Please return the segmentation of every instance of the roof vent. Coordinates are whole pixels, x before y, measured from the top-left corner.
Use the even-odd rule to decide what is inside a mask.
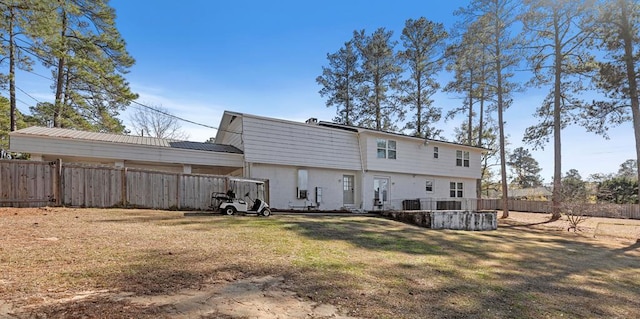
[[[318,123],[318,119],[316,118],[309,118],[309,119],[305,121],[305,123],[310,124],[316,124]]]

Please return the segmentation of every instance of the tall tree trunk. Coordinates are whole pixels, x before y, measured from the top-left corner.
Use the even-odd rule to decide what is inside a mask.
[[[640,159],[640,105],[637,78],[634,62],[633,41],[633,33],[631,24],[626,0],[617,0],[621,8],[621,35],[624,45],[624,57],[627,76],[629,84],[629,94],[630,98],[633,122],[636,151],[636,160]],[[640,170],[637,170],[638,180],[640,180]],[[640,200],[640,187],[638,190],[638,197]]]
[[[351,72],[348,66],[346,66],[345,77],[346,81],[345,88],[346,95],[345,108],[345,117],[344,121],[347,126],[351,125],[350,117],[351,109],[350,111],[351,106],[350,101],[350,94],[351,92],[349,91],[350,85],[350,72]]]
[[[63,107],[63,89],[65,62],[65,57],[67,52],[63,49],[62,55],[58,59],[55,97],[53,117],[53,127],[61,127],[61,118]],[[62,9],[61,13],[62,23],[61,40],[65,49],[66,49],[65,41],[67,20],[66,12]]]
[[[478,147],[483,147],[483,133],[484,127],[483,123],[484,119],[483,120],[484,114],[484,89],[483,84],[481,84],[479,102],[480,102],[479,109],[479,134],[477,144]],[[480,199],[482,198],[482,179],[484,175],[484,168],[483,173],[480,179],[479,178],[476,182],[477,194],[477,198]],[[482,80],[482,83],[484,83],[484,76]]]
[[[421,78],[421,73],[417,72],[416,80],[417,86],[416,112],[417,120],[416,125],[417,123],[416,131],[418,136],[426,138],[429,138],[426,133],[423,135],[422,128],[422,108],[421,91],[422,87]]]
[[[480,102],[479,109],[479,134],[477,144],[478,147],[483,147],[483,146],[484,120],[484,88],[481,88],[479,102]]]
[[[495,16],[496,21],[494,21],[495,25],[495,35],[496,75],[497,106],[498,114],[499,135],[501,170],[502,198],[503,213],[501,218],[509,218],[509,207],[508,188],[506,171],[506,160],[504,122],[503,115],[504,109],[503,102],[502,69],[501,71],[502,64],[500,36],[501,32],[499,21],[497,12]]]
[[[509,218],[508,192],[508,188],[506,172],[506,163],[505,140],[504,126],[503,113],[503,105],[501,88],[501,84],[502,80],[500,71],[498,71],[497,87],[498,107],[499,134],[500,144],[501,177],[502,191],[502,203],[503,213],[501,218]]]
[[[559,37],[559,30],[558,13],[554,9],[554,37],[555,35],[554,44],[554,104],[553,108],[554,124],[554,176],[553,180],[554,184],[552,198],[552,220],[558,220],[561,216],[560,206],[563,201],[561,159],[562,156],[561,151],[561,107],[561,94],[562,58],[561,45]]]
[[[376,130],[382,130],[382,122],[381,97],[380,99],[381,91],[381,82],[380,75],[376,73],[375,80],[375,102],[376,124]]]
[[[468,122],[468,130],[467,143],[468,145],[472,145],[472,134],[473,128],[472,124],[473,112],[473,70],[471,70],[470,73],[469,98],[468,96],[469,102],[468,100],[469,105]]]
[[[16,56],[14,26],[15,17],[15,13],[13,3],[9,10],[9,19],[8,23],[9,37],[9,77],[10,111],[10,131],[17,131],[16,110],[16,105],[15,82],[15,66],[17,57]]]

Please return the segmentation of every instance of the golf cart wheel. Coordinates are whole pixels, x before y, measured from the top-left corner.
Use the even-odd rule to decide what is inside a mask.
[[[225,213],[223,214],[229,215],[233,215],[237,212],[236,211],[235,207],[231,206],[230,207],[226,207],[223,212]]]
[[[267,217],[271,215],[271,212],[269,208],[265,208],[262,213],[263,216]]]

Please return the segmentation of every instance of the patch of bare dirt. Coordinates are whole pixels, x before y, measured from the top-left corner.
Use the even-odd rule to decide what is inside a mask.
[[[84,292],[72,297],[58,300],[51,300],[36,306],[27,306],[15,309],[9,305],[0,303],[0,318],[66,318],[71,317],[94,318],[100,317],[119,318],[256,318],[272,319],[293,318],[329,318],[344,319],[355,318],[341,314],[335,306],[308,301],[289,290],[282,277],[265,276],[244,279],[222,284],[209,285],[198,289],[185,289],[170,295],[148,296],[135,296],[131,293],[118,293],[105,290]]]

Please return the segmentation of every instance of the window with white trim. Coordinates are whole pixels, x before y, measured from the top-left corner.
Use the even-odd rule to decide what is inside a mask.
[[[433,154],[433,158],[437,158],[435,159],[439,158],[439,149],[436,145],[433,150],[434,151]]]
[[[469,167],[469,160],[470,156],[469,151],[456,150],[456,166],[460,166],[460,167],[464,166],[465,167]]]
[[[392,140],[381,139],[377,139],[377,158],[397,159],[396,158],[397,153],[396,148],[396,141]]]
[[[425,187],[426,192],[433,192],[434,188],[434,181],[432,180],[426,180]]]
[[[463,196],[463,183],[459,182],[450,182],[450,197],[455,198],[462,198]]]
[[[304,199],[308,198],[308,171],[305,169],[298,169],[297,180],[297,186],[296,193],[297,191],[296,197],[299,199]]]

